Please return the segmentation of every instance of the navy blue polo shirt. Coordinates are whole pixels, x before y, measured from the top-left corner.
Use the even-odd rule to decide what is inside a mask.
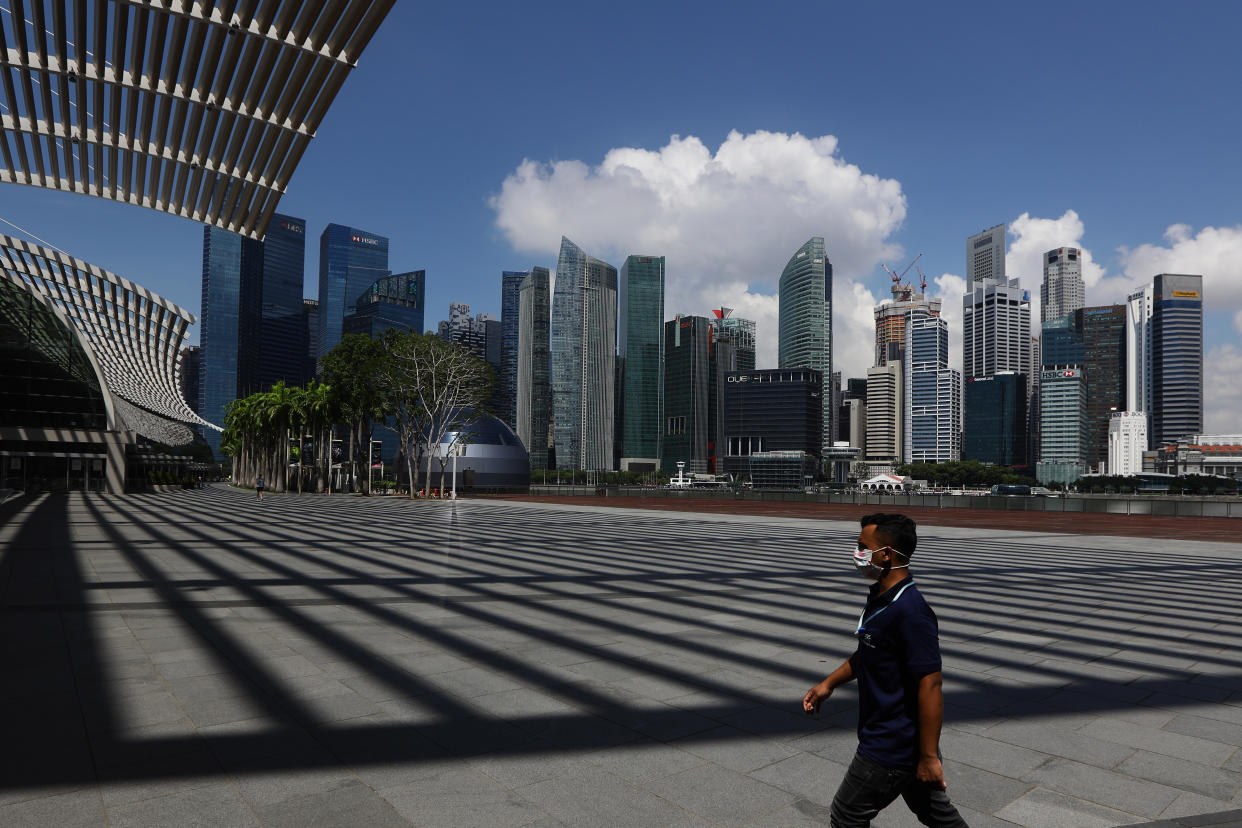
[[[881,765],[891,768],[913,768],[917,763],[917,686],[921,677],[941,670],[937,618],[911,578],[907,578],[885,591],[877,594],[875,584],[862,616],[862,629],[858,631],[858,649],[850,659],[858,684],[859,697],[858,752]]]

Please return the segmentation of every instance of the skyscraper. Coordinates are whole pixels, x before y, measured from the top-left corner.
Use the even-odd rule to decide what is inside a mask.
[[[495,397],[498,417],[516,431],[517,366],[518,344],[520,324],[520,290],[523,281],[530,275],[530,271],[503,271],[501,282],[501,333],[500,356]]]
[[[1075,324],[1075,316],[1071,314],[1048,320],[1041,324],[1041,361],[1039,411],[1039,459],[1036,465],[1037,477],[1043,483],[1052,482],[1071,483],[1086,471],[1087,414],[1087,386],[1083,369],[1084,353],[1081,325]]]
[[[1044,253],[1043,281],[1041,285],[1041,322],[1065,316],[1083,307],[1085,303],[1085,290],[1081,272],[1081,251],[1076,248],[1061,247]]]
[[[866,460],[870,462],[895,464],[901,462],[903,455],[904,424],[903,373],[902,362],[892,359],[885,366],[872,366],[867,372],[866,423]]]
[[[961,434],[962,386],[960,373],[949,367],[949,341],[947,321],[924,312],[916,312],[909,317],[904,359],[901,363],[905,366],[904,387],[905,409],[903,413],[904,436],[902,453],[906,462],[949,462],[961,459]]]
[[[1051,369],[1046,368],[1041,372],[1040,423],[1040,459],[1036,466],[1038,480],[1042,483],[1055,482],[1070,483],[1079,478],[1085,470],[1084,460],[1086,437],[1086,388],[1082,369],[1076,366]]]
[[[665,420],[662,466],[665,470],[677,468],[677,461],[686,461],[686,471],[697,473],[714,473],[724,469],[716,463],[724,454],[724,398],[725,374],[736,370],[736,353],[731,341],[715,341],[712,320],[704,317],[679,315],[665,324],[664,416]]]
[[[1200,433],[1203,419],[1202,275],[1159,274],[1149,285],[1128,296],[1126,328],[1126,389],[1127,411],[1144,411],[1148,416],[1149,447],[1159,447],[1185,435]]]
[[[630,255],[619,273],[618,352],[621,362],[621,420],[621,466],[623,470],[635,467],[658,469],[662,455],[664,377],[664,309],[665,257]]]
[[[728,339],[732,342],[736,350],[739,371],[754,371],[756,367],[756,324],[754,320],[733,316],[733,308],[722,307],[712,311],[715,318],[713,322],[717,332],[717,338]]]
[[[549,434],[552,422],[552,396],[550,382],[550,274],[547,268],[534,267],[522,281],[519,292],[516,398],[515,403],[516,432],[528,451],[533,469],[548,469]]]
[[[1125,356],[1126,306],[1121,305],[1081,308],[1073,313],[1074,325],[1081,331],[1082,351],[1082,365],[1085,375],[1087,433],[1086,437],[1085,460],[1090,471],[1101,470],[1100,465],[1108,463],[1110,417],[1113,412],[1123,410],[1126,403],[1124,362]]]
[[[343,319],[354,311],[354,301],[375,281],[390,274],[388,263],[388,238],[364,230],[337,224],[329,224],[321,234],[319,266],[319,306],[318,355],[322,357],[341,340]]]
[[[826,385],[832,374],[832,266],[826,254],[823,237],[812,237],[796,251],[784,268],[779,283],[778,312],[778,367],[809,368],[820,372],[825,383],[824,394],[822,439],[831,447],[834,415]]]
[[[1152,403],[1151,414],[1151,447],[1159,447],[1186,436],[1201,433],[1203,429],[1203,321],[1202,275],[1160,274],[1154,278],[1154,308],[1151,327]]]
[[[305,220],[277,214],[273,217],[262,243],[261,310],[258,336],[257,385],[259,389],[269,388],[280,380],[292,385],[304,381],[304,336],[302,307],[305,272]]]
[[[1019,280],[1015,278],[1005,282],[986,280],[969,283],[963,306],[963,374],[968,377],[990,376],[1003,371],[1013,371],[1029,375],[1031,371],[1031,329],[1029,293],[1020,287]]]
[[[1012,371],[1000,372],[990,377],[973,377],[965,379],[964,400],[963,459],[1004,466],[1023,467],[1028,465],[1028,450],[1027,427],[1028,422],[1026,376]]]
[[[876,339],[874,365],[884,366],[890,359],[903,360],[907,341],[907,324],[912,315],[919,314],[925,316],[940,317],[942,304],[940,299],[930,299],[920,290],[916,291],[913,285],[894,282],[891,288],[892,298],[874,307]]]
[[[364,334],[375,338],[385,330],[396,328],[422,334],[424,322],[425,271],[418,270],[410,272],[390,275],[377,280],[354,301],[354,312],[346,316],[342,326],[343,334]]]
[[[298,384],[303,378],[301,315],[303,220],[277,214],[272,221],[267,240],[262,242],[213,227],[205,227],[202,266],[202,319],[197,410],[209,422],[224,423],[225,407],[234,400],[269,388],[279,380]],[[207,429],[203,436],[218,455],[221,434]]]
[[[302,335],[301,340],[303,344],[304,359],[302,377],[302,384],[313,378],[317,372],[318,348],[318,299],[304,299],[302,303]]]
[[[1006,225],[1002,223],[968,238],[966,249],[967,272],[966,277],[968,291],[975,283],[987,280],[994,280],[1002,283],[1006,281],[1005,259],[1006,255]]]
[[[611,469],[613,460],[617,293],[617,269],[589,255],[563,236],[557,267],[551,318],[551,373],[556,459],[559,468],[587,470]]]

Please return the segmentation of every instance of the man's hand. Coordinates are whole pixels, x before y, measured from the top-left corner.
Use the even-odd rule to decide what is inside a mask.
[[[804,712],[808,716],[817,713],[823,701],[829,698],[832,692],[832,688],[829,683],[829,679],[826,679],[808,690],[803,699],[802,704]]]
[[[939,790],[945,790],[947,786],[944,780],[942,763],[937,756],[925,756],[920,758],[916,771],[916,777],[920,782],[930,785]]]

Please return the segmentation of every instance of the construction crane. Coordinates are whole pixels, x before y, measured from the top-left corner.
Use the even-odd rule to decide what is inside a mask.
[[[920,277],[921,285],[920,292],[925,293],[927,285],[927,278],[920,268],[915,267]]]
[[[884,264],[880,265],[891,275],[894,284],[898,284],[901,280],[915,264],[924,253],[919,253],[901,273],[899,274]]]

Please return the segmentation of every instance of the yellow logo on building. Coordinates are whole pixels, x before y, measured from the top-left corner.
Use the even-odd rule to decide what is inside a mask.
[[[1173,297],[1188,298],[1198,298],[1200,294],[1196,291],[1183,291],[1173,290]]]

